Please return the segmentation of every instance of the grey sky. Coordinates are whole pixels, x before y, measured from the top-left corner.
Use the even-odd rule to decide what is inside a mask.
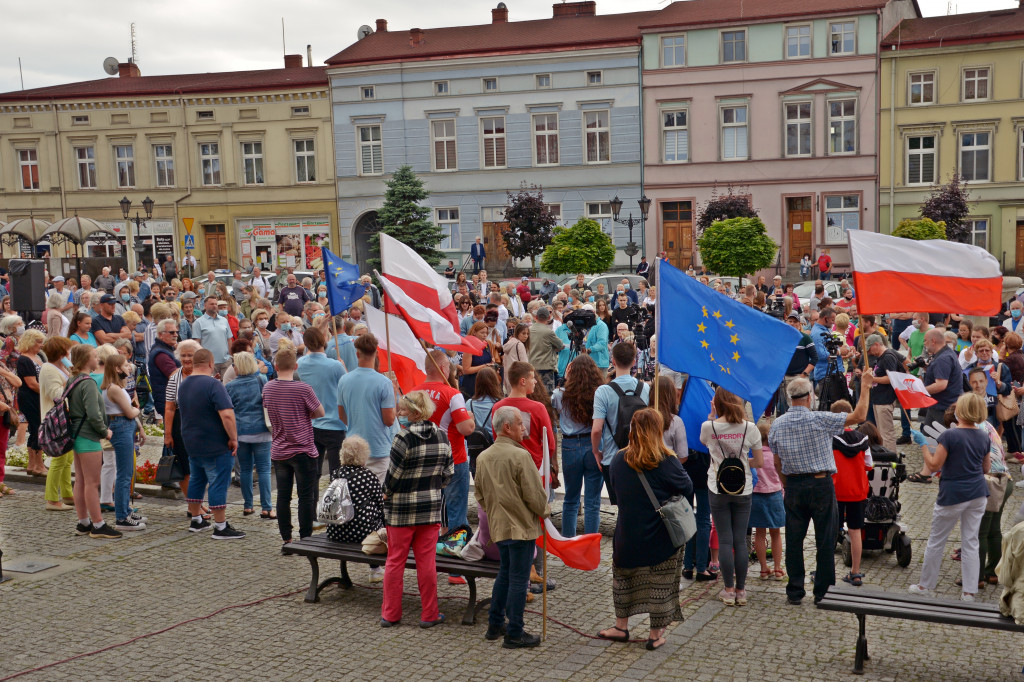
[[[358,27],[380,18],[388,19],[391,30],[490,23],[490,10],[499,0],[455,0],[445,3],[428,3],[412,0],[376,0],[372,4],[347,0],[295,0],[285,3],[262,0],[176,0],[172,2],[114,2],[110,0],[48,0],[44,3],[0,0],[0,14],[3,18],[4,37],[0,44],[0,93],[20,89],[18,58],[22,59],[25,88],[31,88],[105,77],[101,62],[111,55],[124,62],[130,55],[130,23],[136,23],[139,66],[144,75],[273,68],[283,67],[280,18],[284,18],[288,53],[305,53],[307,44],[312,44],[314,64],[319,64],[354,41]],[[506,0],[512,21],[551,17],[551,0]],[[598,0],[598,12],[603,14],[661,8],[667,3],[661,0]],[[978,11],[1018,7],[1017,0],[953,0],[961,11]],[[918,0],[926,17],[947,13],[947,0]]]

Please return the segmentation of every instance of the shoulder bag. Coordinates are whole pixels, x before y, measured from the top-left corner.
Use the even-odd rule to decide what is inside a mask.
[[[693,509],[689,502],[682,496],[672,496],[664,505],[660,505],[651,488],[643,471],[637,471],[639,478],[655,510],[662,519],[674,547],[679,548],[686,544],[696,533],[696,521]]]
[[[995,414],[997,419],[1002,422],[1014,420],[1020,412],[1020,407],[1011,390],[1010,395],[998,395],[995,407]],[[997,371],[1000,375],[1003,365],[999,363]]]

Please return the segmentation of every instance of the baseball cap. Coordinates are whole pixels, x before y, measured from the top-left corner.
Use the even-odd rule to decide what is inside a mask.
[[[179,298],[184,301],[188,300],[192,300],[198,298],[198,295],[193,291],[186,291],[182,292]]]
[[[116,303],[116,299],[113,295],[109,294],[104,294],[100,299],[100,303],[106,304],[109,303]]]
[[[884,345],[884,340],[881,334],[873,333],[868,335],[866,340],[866,344],[869,349],[872,346],[876,343],[880,343]]]
[[[787,319],[795,319],[800,320],[800,316],[796,311],[792,311],[787,315]]]
[[[59,275],[54,277],[50,280],[53,282],[64,282],[65,280],[64,276]]]

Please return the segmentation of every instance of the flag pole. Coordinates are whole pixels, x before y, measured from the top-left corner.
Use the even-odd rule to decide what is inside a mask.
[[[547,624],[547,584],[548,580],[547,571],[547,534],[544,520],[541,518],[543,540],[542,573],[542,640],[546,640]],[[547,429],[545,426],[542,430],[543,456],[543,463],[544,471],[542,475],[545,491],[545,497],[548,501],[551,496],[551,464],[550,459],[551,455],[547,439]]]
[[[661,262],[659,259],[655,275],[656,283],[655,323],[656,337],[656,343],[657,345],[657,331],[661,329],[660,322],[660,311],[662,306],[661,299],[657,298],[663,296],[660,286]],[[659,396],[658,379],[660,375],[660,370],[659,363],[657,359],[657,346],[655,344],[654,379],[653,395],[654,399],[652,406],[657,410],[659,405]]]
[[[420,342],[426,352],[426,354],[437,371],[439,375],[443,375],[440,366],[431,354],[431,349],[426,342],[420,339]],[[444,373],[444,380],[446,384],[454,388],[459,388],[452,384],[448,375]]]
[[[392,361],[389,324],[386,302],[386,292],[381,293],[382,306],[385,316],[385,327],[387,350],[388,370],[394,372]],[[379,251],[381,259],[381,269],[384,269],[383,256],[384,258],[383,239],[384,234],[382,230],[379,234]],[[374,273],[380,280],[380,273],[375,270]]]
[[[342,359],[340,355],[340,345],[337,339],[338,334],[336,324],[336,316],[331,314],[331,320],[332,330],[334,338],[336,345],[336,350],[337,360],[342,364],[346,371],[346,374],[349,370],[346,364]]]

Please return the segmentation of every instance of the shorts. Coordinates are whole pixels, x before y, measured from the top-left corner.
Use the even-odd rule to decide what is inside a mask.
[[[81,436],[77,436],[74,441],[73,446],[73,450],[76,452],[99,452],[102,450],[101,443]]]
[[[210,457],[190,457],[190,466],[191,474],[186,497],[188,502],[197,504],[203,501],[204,495],[208,497],[210,509],[222,509],[227,507],[227,494],[234,462],[234,456],[229,452],[221,455]]]
[[[838,523],[840,527],[845,520],[847,529],[852,530],[862,529],[864,524],[866,500],[852,502],[838,501]]]
[[[785,527],[785,513],[783,495],[782,490],[770,493],[753,493],[750,517],[748,523],[749,528],[781,529]]]

